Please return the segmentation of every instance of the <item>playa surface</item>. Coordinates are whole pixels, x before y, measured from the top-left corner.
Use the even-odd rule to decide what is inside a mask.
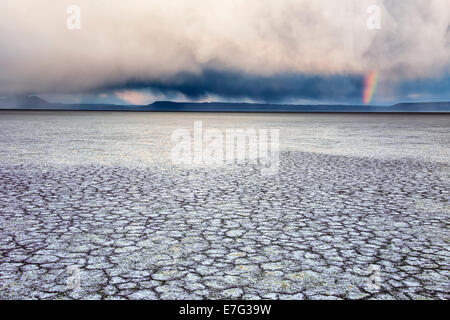
[[[0,144],[0,298],[37,299],[206,299],[448,299],[450,276],[449,224],[450,210],[448,193],[450,178],[450,115],[312,115],[162,114],[75,112],[0,112],[0,131],[3,138]],[[195,121],[202,121],[204,126],[224,130],[228,128],[276,128],[280,130],[280,154],[279,173],[265,177],[256,165],[205,166],[177,167],[170,163],[171,133],[178,128],[192,130]],[[371,266],[379,266],[379,288],[371,287]]]

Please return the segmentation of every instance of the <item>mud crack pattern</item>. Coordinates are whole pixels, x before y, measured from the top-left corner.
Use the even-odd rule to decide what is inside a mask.
[[[448,200],[449,170],[447,165],[405,159],[385,160],[295,152],[282,152],[279,174],[273,177],[263,177],[258,168],[237,166],[219,169],[131,168],[112,166],[72,166],[65,168],[25,165],[0,165],[0,298],[35,299],[287,299],[448,299],[450,272],[449,255],[449,204]],[[368,268],[372,263],[381,267],[381,289],[373,292],[367,288]],[[67,268],[74,266],[80,269],[80,288],[67,287]]]

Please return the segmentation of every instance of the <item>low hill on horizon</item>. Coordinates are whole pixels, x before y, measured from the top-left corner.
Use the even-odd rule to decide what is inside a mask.
[[[185,102],[157,101],[148,105],[126,105],[104,104],[75,104],[53,103],[48,102],[36,96],[7,96],[5,97],[0,97],[0,110],[42,110],[65,111],[130,111],[153,112],[240,112],[295,113],[312,113],[316,112],[331,113],[344,113],[348,112],[369,113],[383,112],[394,113],[405,113],[409,112],[418,113],[450,113],[450,102],[432,102],[400,103],[390,106],[350,105],[337,104],[335,105],[300,105],[278,104],[250,103],[203,102],[199,103],[195,102]]]

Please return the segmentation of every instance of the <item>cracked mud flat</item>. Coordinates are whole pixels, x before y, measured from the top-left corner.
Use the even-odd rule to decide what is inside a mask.
[[[130,168],[117,166],[93,165],[60,167],[8,164],[0,165],[0,298],[5,299],[220,299],[360,299],[365,298],[388,299],[448,299],[450,277],[448,177],[449,165],[407,159],[387,160],[297,152],[282,152],[279,175],[272,177],[262,177],[258,168],[245,167],[173,169],[167,168]],[[381,289],[378,293],[367,288],[368,268],[372,263],[381,266]],[[80,269],[80,288],[71,289],[67,286],[68,268],[74,266]]]
[[[0,299],[216,299],[220,298],[241,299],[449,299],[450,270],[449,229],[450,137],[448,116],[376,115],[261,115],[96,113],[92,112],[0,112],[0,274]],[[200,120],[210,128],[280,128],[280,173],[273,177],[262,177],[260,168],[244,167],[174,169],[170,165],[170,136],[174,129],[185,128],[192,131],[193,122]],[[369,290],[367,283],[371,263],[381,267],[380,292]],[[80,287],[72,289],[74,268],[79,268]]]

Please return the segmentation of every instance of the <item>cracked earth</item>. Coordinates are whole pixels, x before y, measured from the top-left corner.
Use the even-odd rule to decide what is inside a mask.
[[[0,165],[0,299],[305,299],[448,299],[450,278],[449,225],[449,168],[447,164],[406,159],[385,160],[362,157],[330,155],[307,152],[281,152],[280,173],[272,177],[262,177],[259,169],[250,167],[202,168],[132,168],[108,165],[83,165],[62,167],[10,164],[5,163]],[[369,265],[380,265],[380,290],[368,288]],[[79,287],[68,286],[68,281],[73,275],[67,268],[79,269]]]

